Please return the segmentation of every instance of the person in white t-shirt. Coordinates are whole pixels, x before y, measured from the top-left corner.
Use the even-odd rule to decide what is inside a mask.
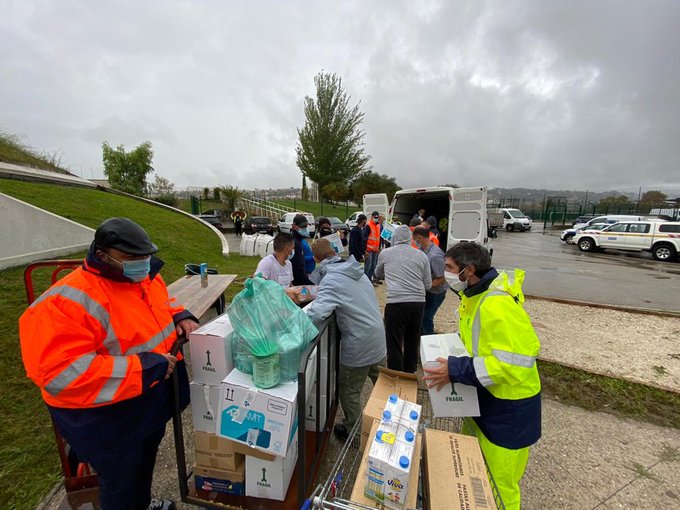
[[[294,241],[292,235],[285,233],[279,233],[273,240],[274,253],[263,258],[259,263],[255,272],[256,275],[260,274],[265,279],[277,282],[285,289],[290,287],[293,277],[293,272],[292,265],[290,261],[294,254]]]

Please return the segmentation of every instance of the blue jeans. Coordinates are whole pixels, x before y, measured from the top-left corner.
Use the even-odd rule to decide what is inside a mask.
[[[446,298],[446,292],[436,294],[434,293],[426,292],[426,300],[421,330],[421,335],[429,335],[434,334],[434,317],[438,309]]]
[[[365,257],[364,268],[364,272],[367,277],[371,280],[373,279],[375,270],[378,260],[379,252],[366,252]]]

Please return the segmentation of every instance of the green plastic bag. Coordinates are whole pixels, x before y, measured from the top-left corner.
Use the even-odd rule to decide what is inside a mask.
[[[280,353],[284,354],[296,351],[298,358],[307,346],[318,334],[318,330],[304,312],[286,295],[282,286],[275,282],[258,277],[246,280],[245,289],[236,296],[227,310],[228,315],[236,333],[250,349],[253,355],[260,358]]]

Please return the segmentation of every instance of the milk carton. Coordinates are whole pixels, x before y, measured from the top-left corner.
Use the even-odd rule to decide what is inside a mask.
[[[409,443],[396,440],[392,432],[386,432],[379,429],[370,447],[368,458],[367,478],[365,488],[365,495],[371,499],[383,503],[386,507],[398,510],[402,509],[409,490],[409,478],[415,443]]]

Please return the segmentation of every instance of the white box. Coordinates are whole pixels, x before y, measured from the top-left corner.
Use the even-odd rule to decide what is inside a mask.
[[[321,395],[319,399],[320,409],[320,413],[319,430],[316,429],[316,393],[314,392],[306,399],[305,408],[305,430],[310,431],[323,431],[326,420],[326,410],[327,398],[325,394]]]
[[[269,389],[260,389],[255,386],[250,376],[234,369],[224,380],[221,386],[219,415],[217,435],[251,446],[266,453],[281,456],[286,456],[291,435],[297,422],[297,382],[284,383]]]
[[[480,415],[477,391],[476,387],[457,383],[449,383],[439,391],[434,388],[428,389],[433,411],[434,417],[471,417]],[[456,332],[446,334],[421,336],[421,359],[424,369],[431,362],[436,362],[438,357],[447,358],[451,356],[470,356]]]
[[[215,434],[217,427],[217,414],[219,410],[220,398],[220,386],[212,386],[191,382],[190,385],[190,391],[192,411],[194,426],[194,430]]]
[[[194,381],[203,384],[219,386],[224,378],[233,370],[233,363],[231,349],[231,335],[233,328],[228,317],[225,313],[189,334],[192,372]]]
[[[285,499],[298,458],[298,437],[296,428],[285,457],[276,457],[272,462],[252,456],[246,456],[245,478],[246,482],[246,496],[284,501]]]

